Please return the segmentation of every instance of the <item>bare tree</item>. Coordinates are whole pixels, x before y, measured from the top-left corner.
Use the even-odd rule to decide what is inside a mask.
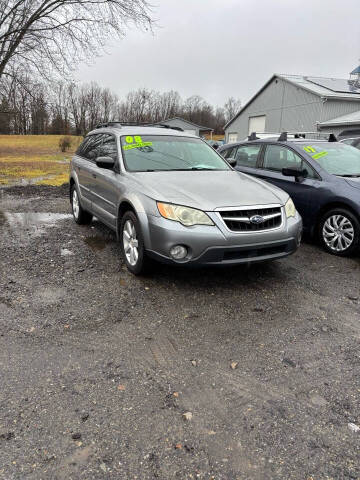
[[[230,121],[239,111],[241,107],[241,103],[240,99],[235,99],[234,97],[230,97],[226,102],[224,105],[224,111],[225,119],[226,123]]]
[[[102,52],[105,45],[108,40],[115,37],[124,37],[126,28],[131,24],[141,28],[151,28],[152,22],[149,14],[150,8],[146,0],[0,0],[0,80],[5,75],[13,75],[15,66],[27,72],[36,72],[47,78],[54,72],[67,75],[80,60],[90,59]]]

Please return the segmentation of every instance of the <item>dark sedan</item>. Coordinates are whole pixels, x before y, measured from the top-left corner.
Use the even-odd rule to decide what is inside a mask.
[[[343,256],[352,254],[359,248],[360,236],[360,150],[346,144],[337,142],[334,136],[330,136],[329,141],[306,139],[288,139],[285,133],[278,138],[257,140],[221,146],[218,151],[238,170],[269,182],[289,193],[303,219],[304,228],[309,234],[318,236],[324,248],[330,253]]]

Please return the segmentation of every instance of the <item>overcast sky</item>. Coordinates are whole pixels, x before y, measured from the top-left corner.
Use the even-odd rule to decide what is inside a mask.
[[[128,91],[143,87],[162,91],[177,90],[183,98],[196,94],[200,95],[214,105],[222,105],[229,96],[240,98],[243,104],[275,73],[284,73],[347,78],[350,71],[360,63],[360,0],[186,0],[157,0],[153,15],[159,26],[155,28],[153,34],[134,30],[129,31],[124,39],[107,49],[108,54],[98,59],[90,66],[81,65],[77,73],[79,80],[86,82],[93,80],[105,87],[109,87],[120,96],[125,96]]]

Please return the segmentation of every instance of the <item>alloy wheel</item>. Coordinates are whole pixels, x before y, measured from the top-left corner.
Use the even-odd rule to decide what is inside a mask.
[[[129,218],[125,223],[123,229],[123,243],[125,255],[128,262],[131,266],[135,266],[138,260],[139,256],[138,245],[139,247],[136,230],[134,224]]]
[[[343,252],[349,248],[353,242],[355,233],[354,231],[354,227],[350,219],[343,215],[338,214],[328,217],[323,226],[322,232],[324,241],[328,248],[335,252]]]
[[[75,218],[78,219],[80,211],[80,208],[79,201],[76,189],[74,187],[73,192],[72,199],[72,203],[73,213]]]

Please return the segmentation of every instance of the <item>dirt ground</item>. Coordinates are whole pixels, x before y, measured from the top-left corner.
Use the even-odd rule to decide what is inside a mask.
[[[359,281],[360,257],[348,259],[331,256],[314,244],[304,243],[295,255],[282,260],[246,268],[189,270],[159,266],[151,277],[137,278],[126,272],[113,233],[96,222],[89,226],[76,226],[70,215],[66,188],[29,186],[0,189],[0,478],[6,480],[178,479],[235,480],[280,479],[318,480],[360,479],[360,285]]]

